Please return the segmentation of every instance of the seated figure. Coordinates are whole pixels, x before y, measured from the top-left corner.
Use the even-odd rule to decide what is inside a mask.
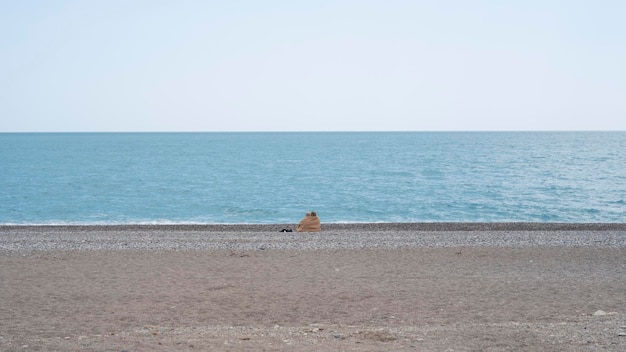
[[[296,229],[296,231],[301,232],[319,232],[321,229],[321,223],[319,218],[315,212],[305,214],[307,215],[301,220]]]

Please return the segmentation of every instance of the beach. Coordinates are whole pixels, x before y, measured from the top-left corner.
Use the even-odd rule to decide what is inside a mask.
[[[283,228],[294,228],[289,224],[253,225],[32,226],[0,226],[0,351],[382,351],[626,351],[626,224],[453,223],[396,224],[324,224],[320,233],[278,232]]]

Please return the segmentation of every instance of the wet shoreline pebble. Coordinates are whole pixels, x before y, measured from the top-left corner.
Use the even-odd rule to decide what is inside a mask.
[[[278,232],[284,228],[293,228],[293,225],[283,224],[253,225],[164,225],[54,226],[0,226],[0,253],[63,250],[219,250],[225,249],[238,250],[306,250],[335,249],[441,247],[570,247],[591,246],[607,248],[626,248],[626,224],[548,224],[526,223],[427,223],[375,224],[325,224],[321,233]]]

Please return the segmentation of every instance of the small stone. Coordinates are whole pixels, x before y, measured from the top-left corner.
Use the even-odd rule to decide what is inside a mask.
[[[593,313],[593,316],[604,316],[608,314],[605,311],[601,310],[597,310],[597,311]]]
[[[626,332],[622,332],[618,333],[618,336],[622,337],[626,336]]]

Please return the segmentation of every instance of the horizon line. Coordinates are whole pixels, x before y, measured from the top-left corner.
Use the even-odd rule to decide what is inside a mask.
[[[534,130],[527,130],[521,129],[519,130],[257,130],[201,130],[197,131],[185,130],[174,130],[170,131],[154,130],[155,131],[145,130],[113,131],[0,131],[0,134],[94,134],[112,134],[117,133],[122,134],[126,133],[131,134],[136,133],[138,134],[143,133],[147,134],[152,133],[156,134],[161,133],[187,133],[191,134],[196,133],[286,133],[521,133],[570,133],[593,132],[626,132],[626,129],[617,129],[613,130],[605,129],[596,129],[564,130],[556,129]]]

